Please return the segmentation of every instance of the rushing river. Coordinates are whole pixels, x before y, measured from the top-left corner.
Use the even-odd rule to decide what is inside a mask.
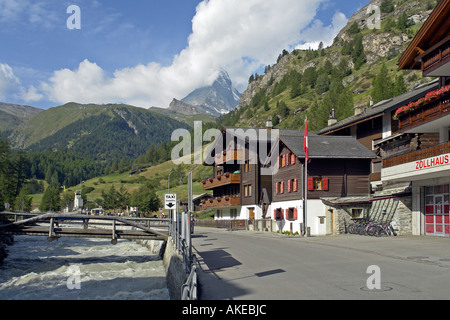
[[[0,300],[111,300],[170,300],[163,262],[146,248],[132,241],[120,240],[114,247],[109,240],[73,238],[62,238],[57,241],[49,242],[43,237],[34,237],[16,236],[14,245],[9,247],[9,254],[0,268]]]

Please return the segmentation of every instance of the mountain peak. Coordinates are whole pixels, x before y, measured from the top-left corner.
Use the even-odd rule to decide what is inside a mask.
[[[241,94],[234,88],[229,75],[225,70],[221,70],[212,85],[196,89],[180,101],[174,100],[171,105],[171,110],[176,111],[177,107],[182,107],[186,111],[188,106],[192,106],[192,110],[196,110],[203,113],[215,116],[220,116],[228,113],[236,108],[240,101]]]

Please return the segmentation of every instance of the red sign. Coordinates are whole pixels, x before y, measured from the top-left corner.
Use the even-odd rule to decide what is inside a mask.
[[[416,162],[416,170],[419,170],[449,164],[450,162],[450,156],[448,155],[443,155],[437,157],[419,161]]]

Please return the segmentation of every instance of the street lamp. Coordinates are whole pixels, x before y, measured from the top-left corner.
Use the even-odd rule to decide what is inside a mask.
[[[182,185],[183,183],[183,179],[181,173],[177,171],[173,171],[169,174],[168,181],[168,193],[170,193],[170,176],[174,173],[178,173],[180,176],[180,180],[179,184]]]

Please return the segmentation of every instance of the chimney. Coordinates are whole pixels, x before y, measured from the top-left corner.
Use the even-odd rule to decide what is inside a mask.
[[[332,109],[330,113],[330,115],[328,121],[328,126],[330,126],[338,122],[337,121],[335,114],[335,109]]]
[[[354,114],[357,115],[361,114],[365,110],[365,106],[361,105],[359,106],[354,107]]]
[[[269,118],[266,122],[266,128],[269,129],[273,129],[273,124],[271,119]]]

